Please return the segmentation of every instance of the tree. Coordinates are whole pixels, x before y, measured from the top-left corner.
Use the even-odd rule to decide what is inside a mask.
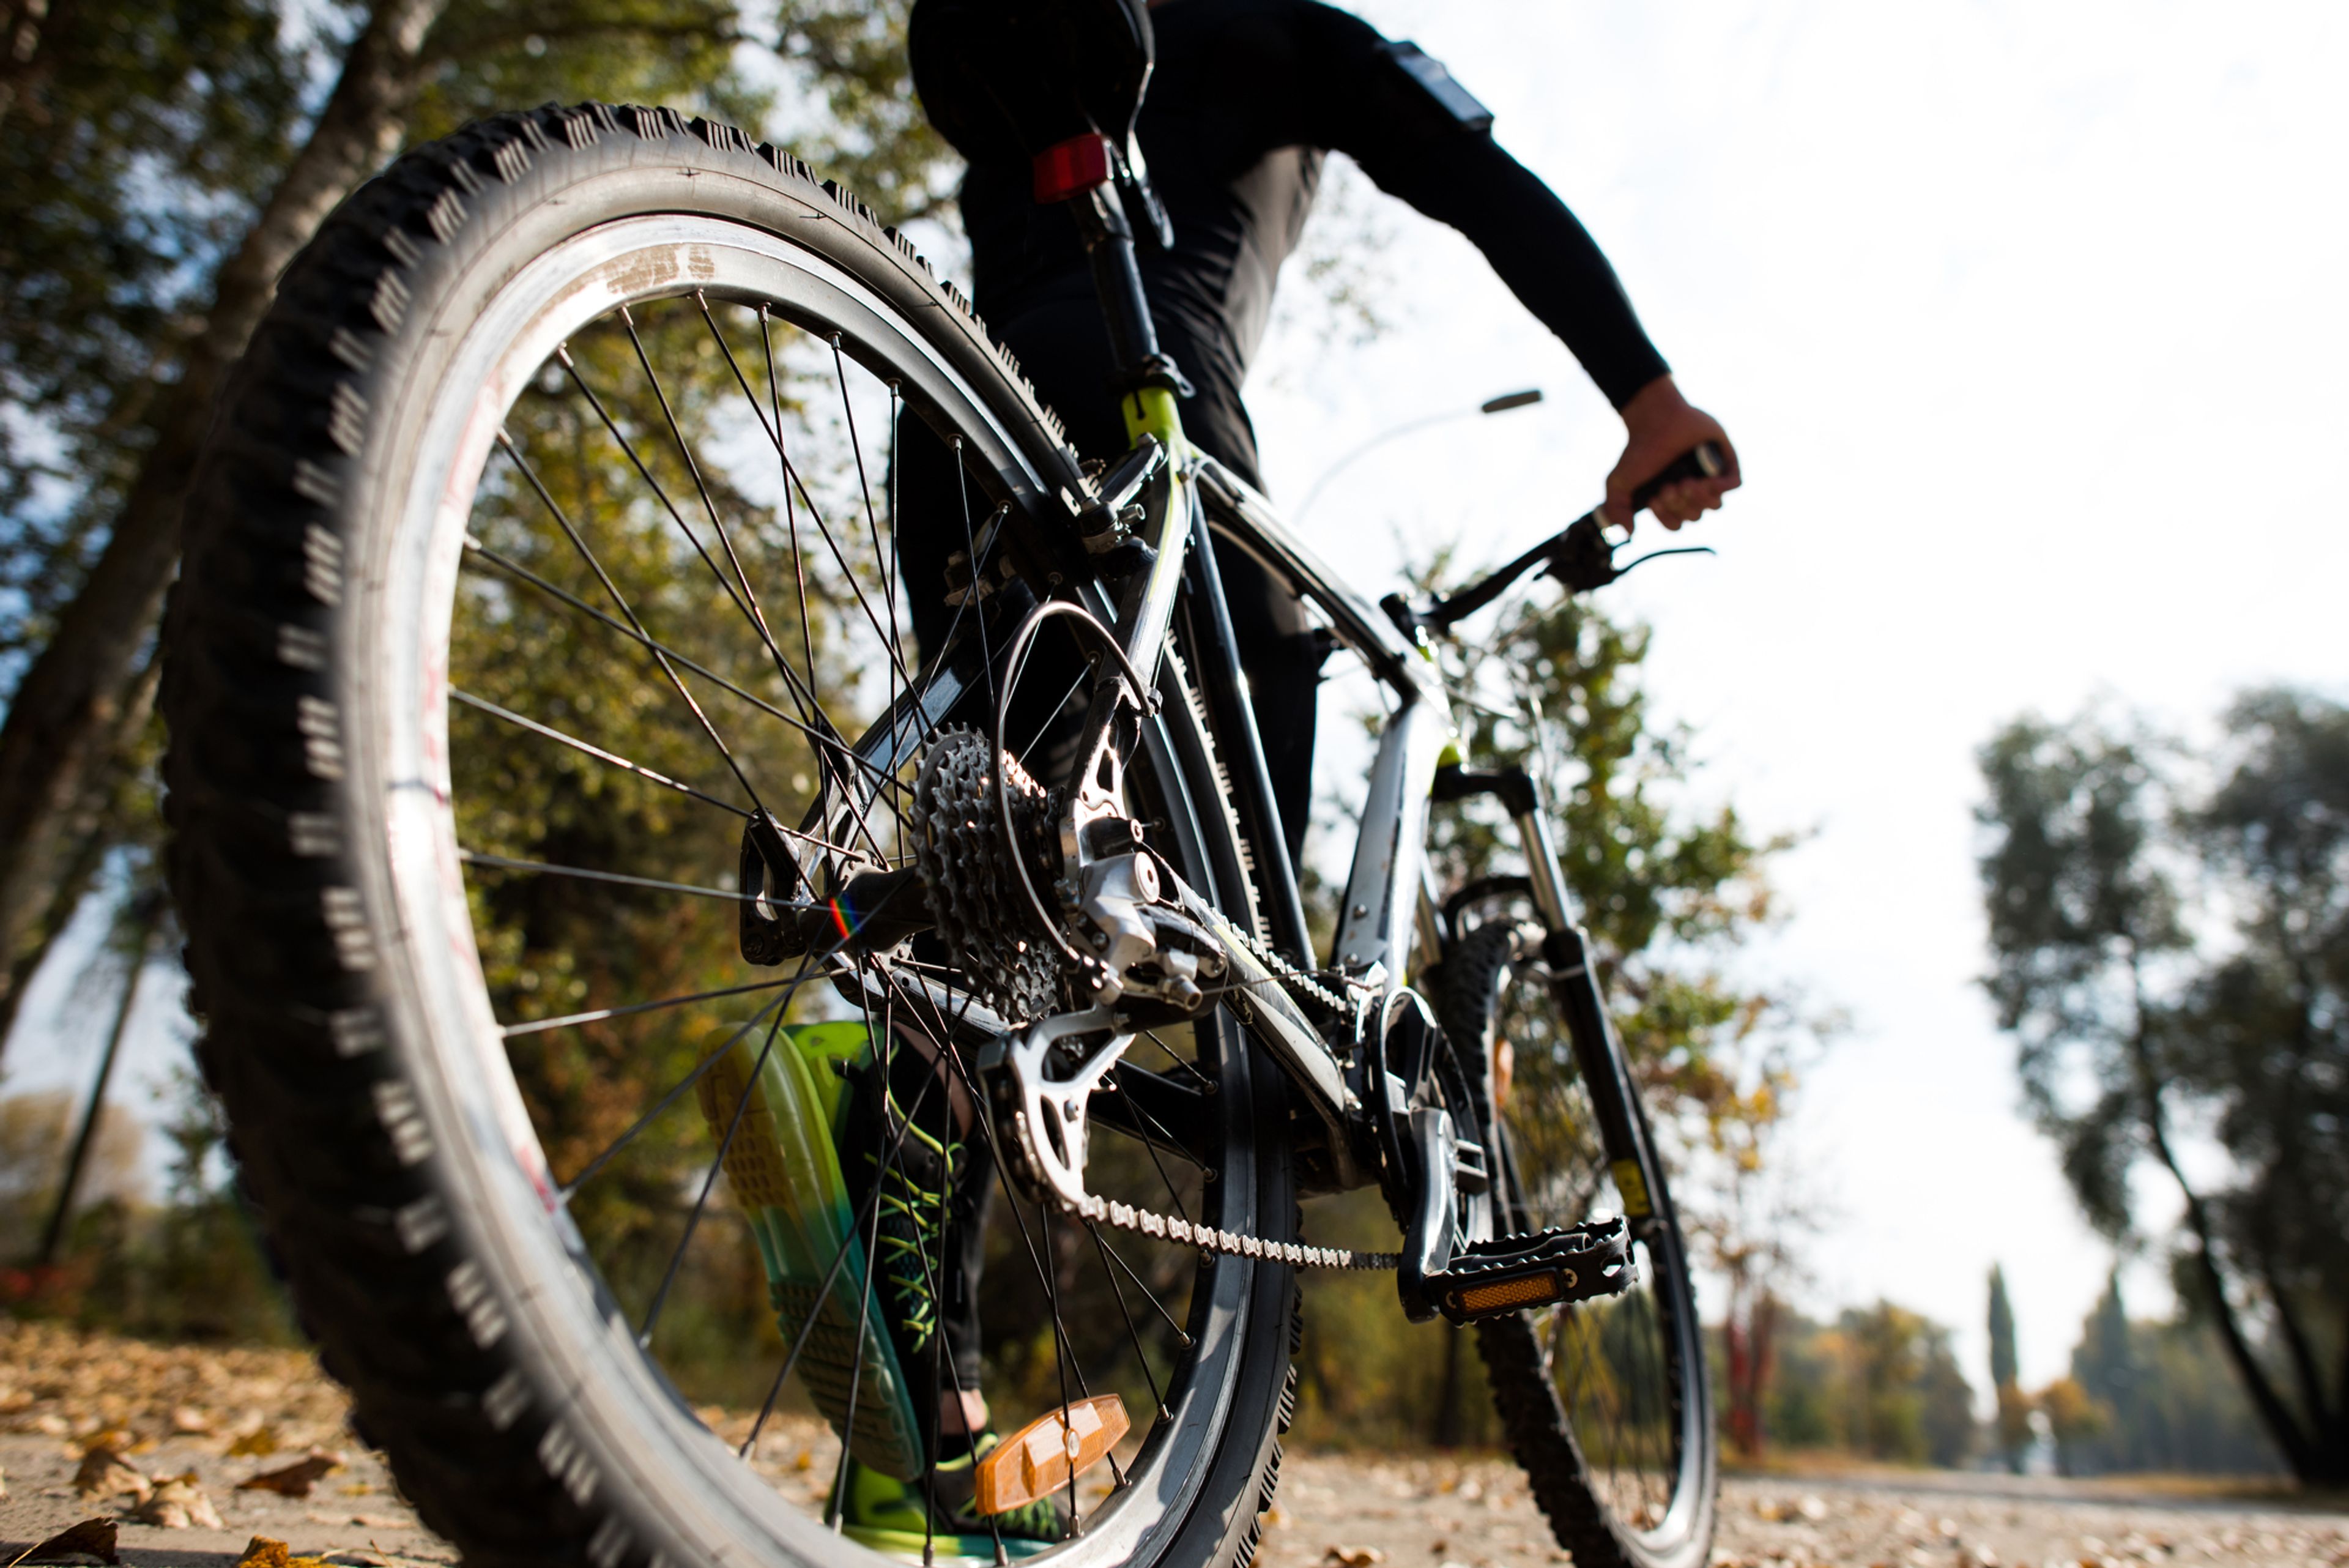
[[[2067,1477],[2081,1473],[2079,1457],[2082,1445],[2104,1434],[2110,1423],[2109,1411],[2075,1379],[2067,1376],[2051,1382],[2034,1396],[2034,1403],[2046,1417],[2054,1442],[2057,1472]]]
[[[2010,723],[1980,753],[1990,796],[1978,813],[1992,840],[1981,864],[1995,968],[1987,982],[2003,1028],[2015,1035],[2024,1095],[2089,1219],[2116,1238],[2130,1231],[2129,1173],[2148,1160],[2179,1192],[2185,1224],[2173,1251],[2182,1299],[2214,1326],[2253,1407],[2296,1476],[2314,1485],[2349,1481],[2349,709],[2306,693],[2277,689],[2245,693],[2223,717],[2205,789],[2189,788],[2177,745],[2084,717],[2061,729],[2034,719]],[[2195,1180],[2178,1153],[2183,1128],[2209,1136],[2227,1157],[2219,1174]],[[2180,886],[2191,886],[2199,923],[2189,922]]]
[[[2071,1359],[2071,1378],[2107,1415],[2102,1429],[2076,1436],[2066,1457],[2075,1473],[2164,1471],[2243,1474],[2273,1471],[2276,1456],[2230,1375],[2209,1324],[2188,1319],[2166,1323],[2134,1321],[2126,1314],[2116,1272],[2085,1322]]]
[[[2024,1455],[2030,1440],[2029,1417],[2031,1407],[2019,1387],[2014,1320],[2001,1267],[1994,1263],[1990,1275],[1988,1317],[1991,1375],[1996,1407],[1995,1423],[2000,1450],[2012,1473],[2023,1474]]]
[[[1785,1314],[1778,1374],[1766,1392],[1771,1423],[1780,1441],[1790,1447],[1832,1449],[1898,1463],[1954,1466],[1965,1462],[1975,1438],[1971,1391],[1956,1364],[1946,1328],[1897,1304],[1881,1301],[1868,1308],[1845,1310],[1833,1325],[1820,1325],[1789,1311]]]
[[[78,900],[93,850],[123,829],[102,807],[117,786],[120,758],[145,730],[145,682],[157,612],[177,561],[179,505],[227,375],[274,296],[274,279],[327,213],[407,140],[437,135],[497,106],[589,97],[678,103],[755,122],[763,101],[735,72],[730,54],[743,33],[733,0],[489,0],[449,9],[446,0],[378,0],[338,13],[258,0],[181,0],[151,8],[21,3],[7,11],[18,57],[0,84],[10,134],[0,145],[12,222],[0,242],[0,677],[13,685],[0,736],[0,1013]],[[907,98],[869,52],[845,60],[868,109],[903,121]],[[936,150],[864,138],[875,171],[906,151],[905,190],[920,190]],[[795,16],[827,9],[787,0],[777,14],[788,40]],[[903,5],[861,7],[885,32]],[[322,104],[305,102],[305,81],[332,81]],[[829,64],[804,47],[797,57],[819,76]]]

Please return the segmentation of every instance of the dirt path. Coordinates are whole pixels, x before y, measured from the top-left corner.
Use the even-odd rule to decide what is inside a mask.
[[[2008,1568],[2170,1563],[2323,1568],[2349,1563],[2349,1513],[2116,1493],[2098,1486],[1934,1473],[1909,1477],[1731,1478],[1723,1485],[1714,1568]],[[1278,1503],[1258,1568],[1506,1568],[1570,1561],[1555,1544],[1516,1467],[1503,1460],[1368,1459],[1354,1456],[1299,1455],[1285,1463]]]
[[[422,1528],[378,1459],[348,1436],[342,1397],[303,1353],[162,1347],[0,1321],[0,1564],[78,1520],[116,1518],[122,1562],[151,1568],[228,1568],[257,1534],[289,1543],[294,1554],[384,1565],[455,1563],[455,1552]],[[2133,1563],[2349,1568],[2349,1512],[2144,1495],[2095,1485],[1938,1474],[1730,1480],[1724,1486],[1715,1568],[2095,1568]],[[1516,1467],[1499,1459],[1397,1459],[1297,1452],[1288,1458],[1259,1568],[1525,1568],[1564,1563]],[[770,1430],[754,1465],[793,1501],[820,1509],[837,1445],[814,1421],[800,1419]],[[137,1491],[77,1489],[91,1448],[104,1448],[150,1490],[150,1516],[170,1520],[173,1498],[194,1523],[139,1522]],[[298,1497],[240,1485],[316,1455],[335,1459]],[[739,1439],[748,1418],[712,1410],[704,1418]],[[92,1487],[119,1486],[125,1476],[88,1474]]]

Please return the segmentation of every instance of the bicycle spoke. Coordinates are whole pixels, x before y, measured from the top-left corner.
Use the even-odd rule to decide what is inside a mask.
[[[817,747],[838,747],[883,784],[903,789],[902,782],[883,774],[833,736],[815,730],[637,628],[626,625],[574,596],[486,545],[468,539],[466,548],[506,572],[568,605],[647,649],[675,680],[675,669],[681,669],[703,678],[801,733]],[[686,698],[698,718],[702,711],[689,696]],[[744,780],[746,793],[751,788]]]
[[[796,510],[792,502],[789,459],[782,443],[780,387],[769,324],[769,309],[763,303],[760,308],[761,337],[773,418],[771,423],[760,417],[776,448],[783,471],[782,493],[788,535],[791,544],[800,624],[812,699],[815,694],[815,669],[804,562],[800,545]],[[757,400],[729,350],[727,359],[755,415],[760,415]]]
[[[637,1336],[638,1346],[648,1349],[657,1324],[748,1108],[752,1095],[771,1056],[782,1023],[782,1013],[778,1011],[743,1087],[677,1245],[673,1251]]]
[[[791,460],[781,440],[780,401],[777,398],[776,422],[770,426],[762,416],[760,421],[778,452],[785,481],[785,497],[788,509],[791,489],[796,488],[802,504],[823,538],[850,590],[890,656],[896,678],[905,679],[897,638],[892,629],[884,626],[824,519],[809,493],[796,465]],[[733,361],[730,348],[725,355],[748,396],[748,382]],[[771,384],[773,379],[771,340],[766,340]],[[879,558],[876,546],[876,570],[887,576],[886,566]],[[855,453],[861,477],[864,466],[861,449]],[[762,307],[762,340],[766,339],[765,327],[766,313]],[[892,591],[891,627],[895,624],[894,595]],[[751,398],[752,408],[757,412],[756,398]],[[842,388],[845,399],[844,376]],[[796,534],[794,530],[794,548],[796,556]],[[804,593],[804,577],[800,580]]]
[[[843,1424],[842,1447],[828,1517],[836,1534],[844,1525],[844,1500],[850,1468],[856,1411],[874,1288],[880,1270],[878,1265],[880,1211],[876,1201],[869,1223],[870,1232],[864,1250],[865,1272],[862,1302],[856,1316],[855,1342],[846,1415]],[[894,1043],[885,1012],[884,1033],[877,1038],[888,1043],[880,1051],[879,1079],[885,1106]],[[896,1151],[902,1149],[905,1132],[900,1132],[892,1151],[876,1164],[874,1188],[876,1198],[886,1182]],[[868,1040],[874,1037],[869,1006],[864,1012]],[[910,1120],[904,1130],[910,1132]]]
[[[891,568],[887,553],[883,550],[864,460],[845,373],[841,334],[833,332],[830,340],[851,451],[854,456],[876,568],[880,572],[885,601],[889,608],[889,642],[893,663],[902,675],[903,663],[896,639],[895,574]]]
[[[519,467],[569,539],[635,628],[637,636],[653,650],[675,690],[691,711],[757,807],[763,810],[764,805],[730,750],[668,662],[667,656],[656,646],[615,583],[502,425],[497,435],[497,443]],[[473,547],[489,556],[488,548],[474,543]],[[561,356],[568,363],[567,350]]]
[[[670,892],[737,903],[759,903],[762,896],[600,870],[518,859],[459,847],[459,857],[463,863],[491,869],[511,870]],[[778,903],[766,899],[771,907],[807,910],[818,907],[808,903]]]
[[[749,818],[753,814],[585,741],[452,686],[448,693],[452,700],[488,713],[506,722],[578,751],[611,765],[739,816]]]
[[[729,598],[772,652],[779,671],[788,686],[792,683],[792,672],[768,635],[763,618],[740,595],[708,551],[600,398],[587,383],[564,347],[557,349],[555,356],[657,501]],[[649,378],[651,372],[629,310],[623,305],[618,312]],[[688,452],[687,462],[697,484],[700,483],[699,471]],[[668,403],[655,379],[654,389],[666,415]],[[713,503],[712,520],[723,538],[723,524],[717,524]],[[681,446],[684,439],[680,431],[678,436]]]
[[[686,1075],[569,1180],[555,1189],[556,1205],[565,1205],[575,1192],[596,1175],[711,1069],[735,1044],[765,1021],[769,1012],[782,1006],[802,982],[810,978],[805,962],[801,974],[795,975],[781,994],[769,1000],[750,1019],[740,1025],[713,1052],[702,1058]]]
[[[758,982],[635,1003],[622,1005],[502,1026],[500,1033],[506,1039],[600,1022],[707,1001],[755,992],[792,984],[791,980]]]
[[[624,306],[619,313],[667,425],[735,576],[746,612],[781,669],[784,665],[756,591],[750,583],[732,539],[723,523],[702,471],[684,434],[642,343],[630,313]],[[698,288],[694,296],[703,317],[717,336],[715,321],[710,317],[705,293]]]
[[[1164,1397],[1120,1286],[1112,1264],[1131,1277],[1163,1320],[1176,1333],[1182,1345],[1189,1345],[1191,1339],[1125,1261],[1111,1249],[1095,1223],[1086,1220],[1082,1225],[1094,1242],[1102,1263],[1104,1276],[1110,1282],[1135,1354],[1148,1380],[1162,1419],[1166,1414]]]

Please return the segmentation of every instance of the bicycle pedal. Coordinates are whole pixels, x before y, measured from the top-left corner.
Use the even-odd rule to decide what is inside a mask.
[[[1425,1279],[1424,1294],[1451,1323],[1465,1324],[1551,1304],[1578,1302],[1620,1293],[1637,1281],[1637,1268],[1630,1253],[1630,1237],[1625,1221],[1619,1217],[1575,1226],[1491,1239],[1467,1245],[1455,1253],[1448,1268]]]

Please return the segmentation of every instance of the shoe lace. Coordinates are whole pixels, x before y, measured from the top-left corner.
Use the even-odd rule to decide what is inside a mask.
[[[952,1195],[967,1158],[962,1141],[935,1136],[900,1116],[893,1096],[888,1103],[892,1119],[905,1139],[895,1158],[883,1165],[877,1154],[867,1152],[866,1159],[879,1167],[877,1265],[899,1317],[898,1325],[913,1347],[926,1346],[938,1322],[936,1295],[933,1284],[944,1264],[941,1245]]]

